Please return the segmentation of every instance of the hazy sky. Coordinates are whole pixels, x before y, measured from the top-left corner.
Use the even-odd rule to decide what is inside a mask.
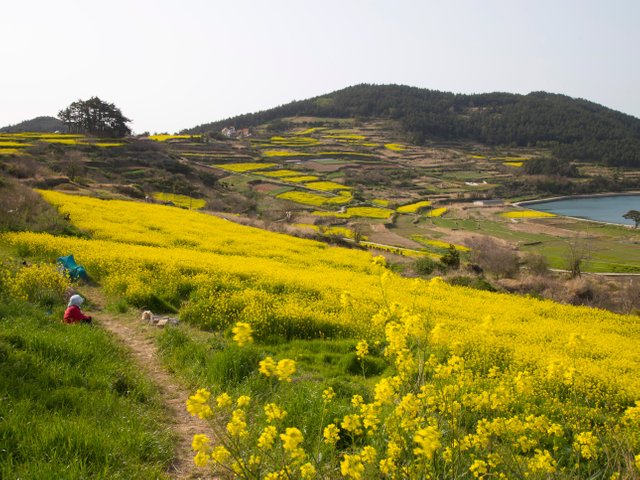
[[[519,93],[542,90],[585,98],[640,118],[640,0],[547,0],[525,1],[512,0],[370,1],[346,0],[243,0],[124,1],[22,0],[3,3],[0,15],[0,127],[41,115],[53,115],[73,101],[96,95],[117,105],[133,122],[134,131],[169,132],[334,91],[356,83],[394,83],[460,93],[500,91]]]

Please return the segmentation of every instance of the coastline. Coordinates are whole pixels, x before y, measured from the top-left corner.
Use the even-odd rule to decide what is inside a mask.
[[[535,204],[547,203],[550,202],[576,199],[599,198],[626,196],[640,196],[640,191],[629,191],[625,192],[617,193],[612,192],[591,194],[573,195],[554,197],[516,202],[511,205],[521,208],[526,208],[532,206],[535,211]],[[635,228],[631,225],[626,223],[618,223],[607,221],[598,220],[587,218],[556,214],[559,216],[566,218],[583,221],[607,225],[618,226],[629,228]]]
[[[511,204],[519,207],[522,206],[555,201],[572,199],[581,198],[595,198],[604,197],[625,196],[629,196],[640,195],[640,191],[628,191],[626,192],[611,192],[588,194],[569,195],[554,197],[550,197],[542,199],[527,200],[513,203]]]

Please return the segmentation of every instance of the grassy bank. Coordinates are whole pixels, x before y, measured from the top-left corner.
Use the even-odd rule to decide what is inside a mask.
[[[61,323],[63,308],[57,307],[51,310],[0,295],[0,427],[0,478],[164,478],[166,469],[172,457],[172,442],[155,389],[136,369],[125,353],[108,334],[99,328],[82,325],[66,325]]]

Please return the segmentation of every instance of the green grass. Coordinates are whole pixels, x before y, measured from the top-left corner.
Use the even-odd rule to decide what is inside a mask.
[[[268,338],[262,343],[239,347],[223,335],[199,331],[186,325],[161,331],[157,338],[164,363],[194,389],[204,387],[209,389],[215,394],[225,391],[234,396],[243,394],[256,398],[262,403],[277,402],[289,413],[287,421],[309,432],[319,432],[319,418],[308,413],[321,411],[323,389],[332,386],[336,392],[338,401],[330,414],[337,416],[348,404],[353,394],[362,393],[364,385],[372,385],[371,380],[384,372],[388,365],[386,361],[374,355],[367,357],[364,367],[367,378],[363,378],[362,365],[355,356],[356,340],[348,339],[322,340],[287,340],[276,336]],[[267,356],[277,359],[289,358],[296,361],[297,369],[295,383],[279,382],[275,383],[258,372],[258,363]]]
[[[584,233],[588,240],[579,240],[585,253],[585,259],[582,264],[582,270],[586,272],[602,273],[606,272],[623,273],[640,273],[640,251],[637,242],[640,237],[639,232],[622,227],[588,222],[553,223],[554,227]],[[397,232],[408,237],[414,234],[427,234],[435,238],[441,237],[443,233],[427,228],[429,224],[439,227],[485,234],[517,244],[522,251],[541,254],[546,258],[551,268],[567,269],[569,254],[569,240],[545,234],[530,233],[512,230],[507,223],[478,219],[431,218],[425,223],[420,223],[420,229],[399,218]]]
[[[168,478],[164,473],[172,457],[172,441],[154,387],[144,379],[114,340],[100,328],[81,325],[67,325],[60,322],[63,310],[60,306],[49,314],[38,307],[3,299],[0,305],[0,448],[0,478]]]

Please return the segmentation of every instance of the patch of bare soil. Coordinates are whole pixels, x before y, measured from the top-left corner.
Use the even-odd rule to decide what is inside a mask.
[[[368,236],[370,241],[377,243],[413,249],[421,249],[422,245],[416,242],[406,238],[389,230],[382,224],[371,224],[371,232]]]
[[[277,190],[282,188],[282,185],[279,185],[271,183],[258,183],[251,186],[256,191],[264,193],[267,193],[272,191]]]
[[[578,232],[555,226],[550,222],[540,223],[526,220],[522,221],[519,218],[517,221],[509,225],[509,228],[513,230],[526,233],[543,234],[564,238],[581,236],[580,232]]]
[[[185,403],[191,392],[175,379],[165,368],[160,361],[158,351],[151,333],[151,329],[156,328],[145,324],[141,321],[130,316],[113,315],[103,311],[104,305],[104,299],[99,291],[93,289],[89,296],[99,311],[93,316],[96,324],[110,332],[129,349],[134,360],[145,374],[157,385],[161,399],[166,407],[168,415],[171,420],[171,428],[175,433],[177,440],[174,460],[167,473],[173,478],[182,480],[203,478],[204,472],[193,464],[193,452],[191,446],[193,435],[197,433],[204,433],[211,439],[215,438],[215,434],[208,424],[196,417],[191,416],[186,410]]]

